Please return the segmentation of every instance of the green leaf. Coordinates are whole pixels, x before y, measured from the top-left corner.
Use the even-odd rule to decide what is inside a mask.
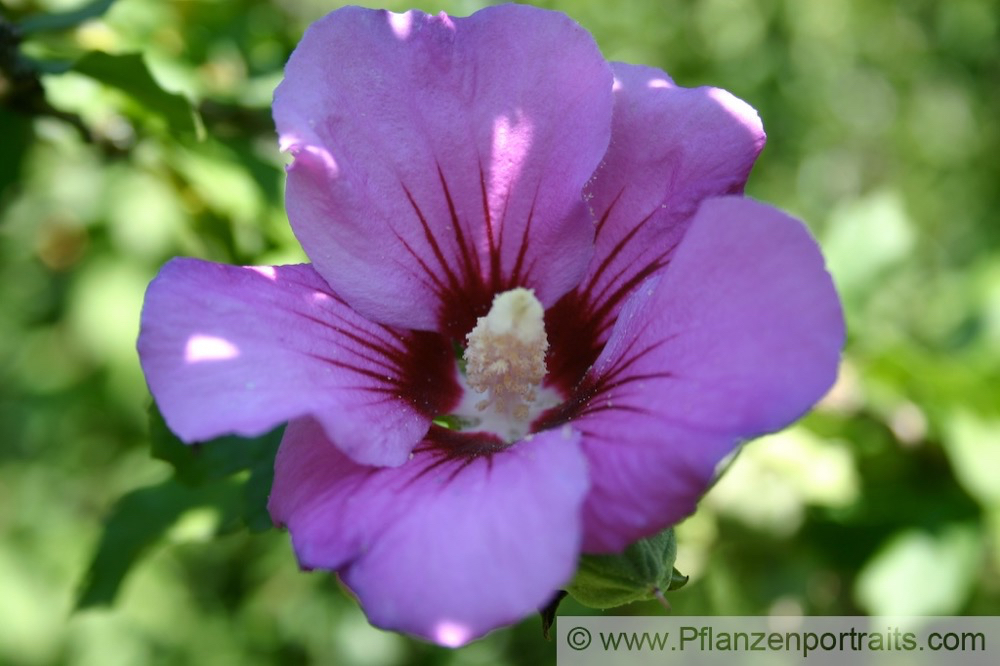
[[[246,438],[227,436],[195,444],[184,444],[169,428],[155,405],[150,408],[149,421],[153,457],[165,461],[174,467],[178,480],[185,484],[195,486],[227,478],[241,471],[250,470],[252,474],[259,466],[272,467],[283,432],[283,426],[255,438]]]
[[[162,117],[171,131],[190,134],[199,132],[200,125],[189,101],[182,95],[164,90],[151,74],[141,54],[136,53],[115,55],[96,51],[85,55],[76,62],[72,69],[76,72],[90,77],[104,84],[122,91],[150,113]]]
[[[673,566],[676,556],[676,539],[672,528],[638,541],[630,546],[620,555],[583,555],[574,579],[567,588],[568,593],[581,603],[592,608],[605,609],[633,602],[662,597],[663,592],[680,588],[687,582],[687,577],[680,574]]]
[[[891,617],[934,615],[952,615],[961,613],[977,585],[977,568],[984,552],[981,527],[974,523],[954,523],[934,533],[916,529],[904,529],[892,536],[873,557],[867,561],[855,580],[854,597],[861,607],[872,615]]]
[[[243,520],[248,529],[252,532],[261,532],[271,529],[273,525],[267,506],[274,475],[273,455],[270,460],[262,460],[251,469],[250,475],[244,486],[243,498]]]
[[[1000,507],[1000,485],[997,481],[997,471],[1000,467],[1000,419],[983,417],[963,407],[949,414],[945,423],[946,436],[943,440],[944,449],[951,463],[955,476],[964,489],[985,507]]]
[[[249,472],[234,482],[240,485],[240,504],[242,521],[251,531],[258,532],[269,529],[272,525],[266,506],[273,479],[274,461],[284,430],[282,426],[254,439],[229,436],[191,445],[183,443],[169,428],[154,404],[150,409],[149,420],[153,457],[169,463],[174,469],[177,480],[184,485],[199,487],[225,480],[243,472]]]
[[[79,609],[111,603],[129,571],[151,546],[157,543],[185,512],[196,507],[213,506],[219,508],[224,517],[234,515],[238,510],[240,496],[238,484],[231,482],[200,488],[194,488],[180,484],[173,478],[159,484],[137,489],[121,497],[114,506],[81,587],[76,606]]]
[[[0,125],[3,129],[4,157],[0,162],[0,205],[3,201],[3,195],[8,186],[19,184],[21,177],[21,165],[34,139],[34,131],[31,119],[27,116],[11,112],[4,108],[0,108]]]
[[[94,0],[75,10],[65,12],[38,14],[26,18],[18,24],[19,29],[25,34],[44,31],[65,30],[102,16],[116,0]]]
[[[224,437],[194,445],[185,445],[170,431],[155,405],[150,408],[150,430],[153,456],[172,465],[175,472],[174,477],[162,483],[133,491],[120,498],[113,509],[93,558],[77,601],[78,608],[111,603],[128,572],[149,548],[159,541],[186,511],[199,507],[215,507],[222,516],[217,531],[224,532],[245,525],[254,531],[263,531],[271,525],[266,505],[273,477],[273,466],[283,427],[257,438]]]

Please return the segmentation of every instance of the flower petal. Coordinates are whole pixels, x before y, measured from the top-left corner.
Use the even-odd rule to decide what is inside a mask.
[[[627,296],[647,277],[667,263],[702,199],[710,196],[741,192],[754,162],[766,139],[758,116],[752,108],[725,91],[714,88],[684,88],[676,86],[663,71],[647,67],[615,63],[615,103],[611,144],[604,161],[586,191],[597,225],[595,254],[579,287],[550,310],[547,327],[554,352],[550,364],[550,378],[565,391],[574,386],[597,357]]]
[[[341,454],[311,418],[290,422],[279,450],[269,508],[274,521],[289,528],[302,567],[338,570],[345,583],[356,593],[371,622],[382,628],[409,632],[445,645],[460,645],[500,626],[517,621],[544,605],[574,574],[580,543],[580,506],[587,491],[587,469],[579,448],[579,435],[567,428],[545,432],[493,455],[474,458],[448,458],[435,448],[422,448],[401,468],[375,468],[358,465]]]
[[[238,267],[182,258],[170,261],[151,284],[145,298],[138,348],[147,382],[169,427],[185,441],[199,441],[225,434],[256,435],[295,417],[313,414],[346,453],[360,463],[396,465],[403,463],[437,414],[450,410],[460,394],[451,344],[436,334],[404,332],[369,322],[345,305],[310,266]]]
[[[524,6],[489,7],[467,18],[428,15],[415,11],[400,15],[352,7],[338,10],[310,27],[286,66],[286,77],[275,93],[274,114],[282,145],[296,157],[288,173],[287,208],[293,228],[318,271],[350,305],[373,320],[408,328],[445,330],[460,339],[488,309],[493,294],[519,285],[533,288],[543,304],[550,305],[578,282],[592,251],[593,228],[582,202],[581,190],[607,148],[610,131],[612,75],[591,37],[564,15]]]
[[[625,305],[604,351],[562,414],[549,416],[552,425],[569,420],[584,436],[584,450],[591,463],[592,490],[586,501],[584,549],[590,552],[617,551],[638,538],[673,524],[691,512],[710,482],[718,463],[744,440],[782,428],[805,413],[833,384],[844,339],[844,323],[836,292],[816,244],[800,222],[768,206],[738,197],[721,197],[704,202],[668,267],[644,283]]]

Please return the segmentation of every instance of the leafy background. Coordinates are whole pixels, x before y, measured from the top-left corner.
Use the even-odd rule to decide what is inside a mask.
[[[555,646],[542,640],[536,617],[454,653],[372,628],[330,575],[298,573],[286,535],[269,529],[258,508],[276,433],[223,455],[209,445],[196,457],[170,439],[153,414],[151,444],[148,396],[133,348],[144,287],[169,257],[181,254],[234,263],[280,263],[303,259],[283,215],[281,167],[269,114],[270,97],[286,58],[307,24],[336,6],[314,0],[97,0],[4,0],[0,53],[0,586],[0,664],[502,664],[553,662]],[[562,0],[539,4],[566,11],[594,33],[607,58],[660,65],[682,84],[724,86],[759,109],[770,137],[747,191],[803,217],[821,241],[845,303],[851,333],[839,383],[815,412],[794,428],[751,445],[679,531],[679,568],[693,578],[670,598],[677,614],[1000,613],[1000,142],[996,111],[1000,106],[1000,8],[995,0],[761,0],[647,1]],[[482,2],[415,3],[425,10],[469,14]],[[618,612],[660,613],[656,605],[637,605]],[[18,48],[10,39],[12,22],[24,37]],[[567,601],[563,613],[589,612]]]

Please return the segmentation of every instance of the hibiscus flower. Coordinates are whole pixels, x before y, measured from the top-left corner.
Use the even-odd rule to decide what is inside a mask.
[[[147,292],[138,347],[148,384],[170,428],[190,443],[229,433],[253,436],[287,421],[268,507],[276,524],[287,526],[301,567],[337,571],[373,624],[456,646],[531,614],[572,578],[580,553],[613,553],[690,515],[723,460],[746,440],[784,427],[807,411],[834,381],[844,330],[839,302],[817,246],[800,222],[741,193],[765,139],[759,119],[749,106],[720,89],[681,89],[662,70],[605,61],[590,35],[564,15],[513,4],[485,9],[466,18],[345,8],[312,24],[289,61],[273,105],[281,147],[292,155],[285,194],[290,222],[311,264],[241,268],[181,257],[168,262]]]

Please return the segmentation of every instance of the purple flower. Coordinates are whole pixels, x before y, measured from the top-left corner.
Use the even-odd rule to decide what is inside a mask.
[[[691,514],[721,460],[747,439],[781,428],[801,416],[832,385],[845,332],[838,300],[815,243],[798,220],[741,196],[746,179],[765,138],[754,110],[721,89],[680,89],[661,70],[604,61],[590,36],[566,16],[525,6],[500,6],[462,18],[344,8],[313,24],[292,56],[273,104],[282,147],[294,156],[287,180],[287,214],[312,264],[274,267],[235,267],[182,258],[169,262],[147,290],[138,349],[148,383],[170,427],[187,442],[228,434],[256,435],[286,421],[269,507],[274,521],[288,527],[301,566],[338,572],[374,624],[454,646],[530,614],[572,577],[579,553],[612,553]]]

